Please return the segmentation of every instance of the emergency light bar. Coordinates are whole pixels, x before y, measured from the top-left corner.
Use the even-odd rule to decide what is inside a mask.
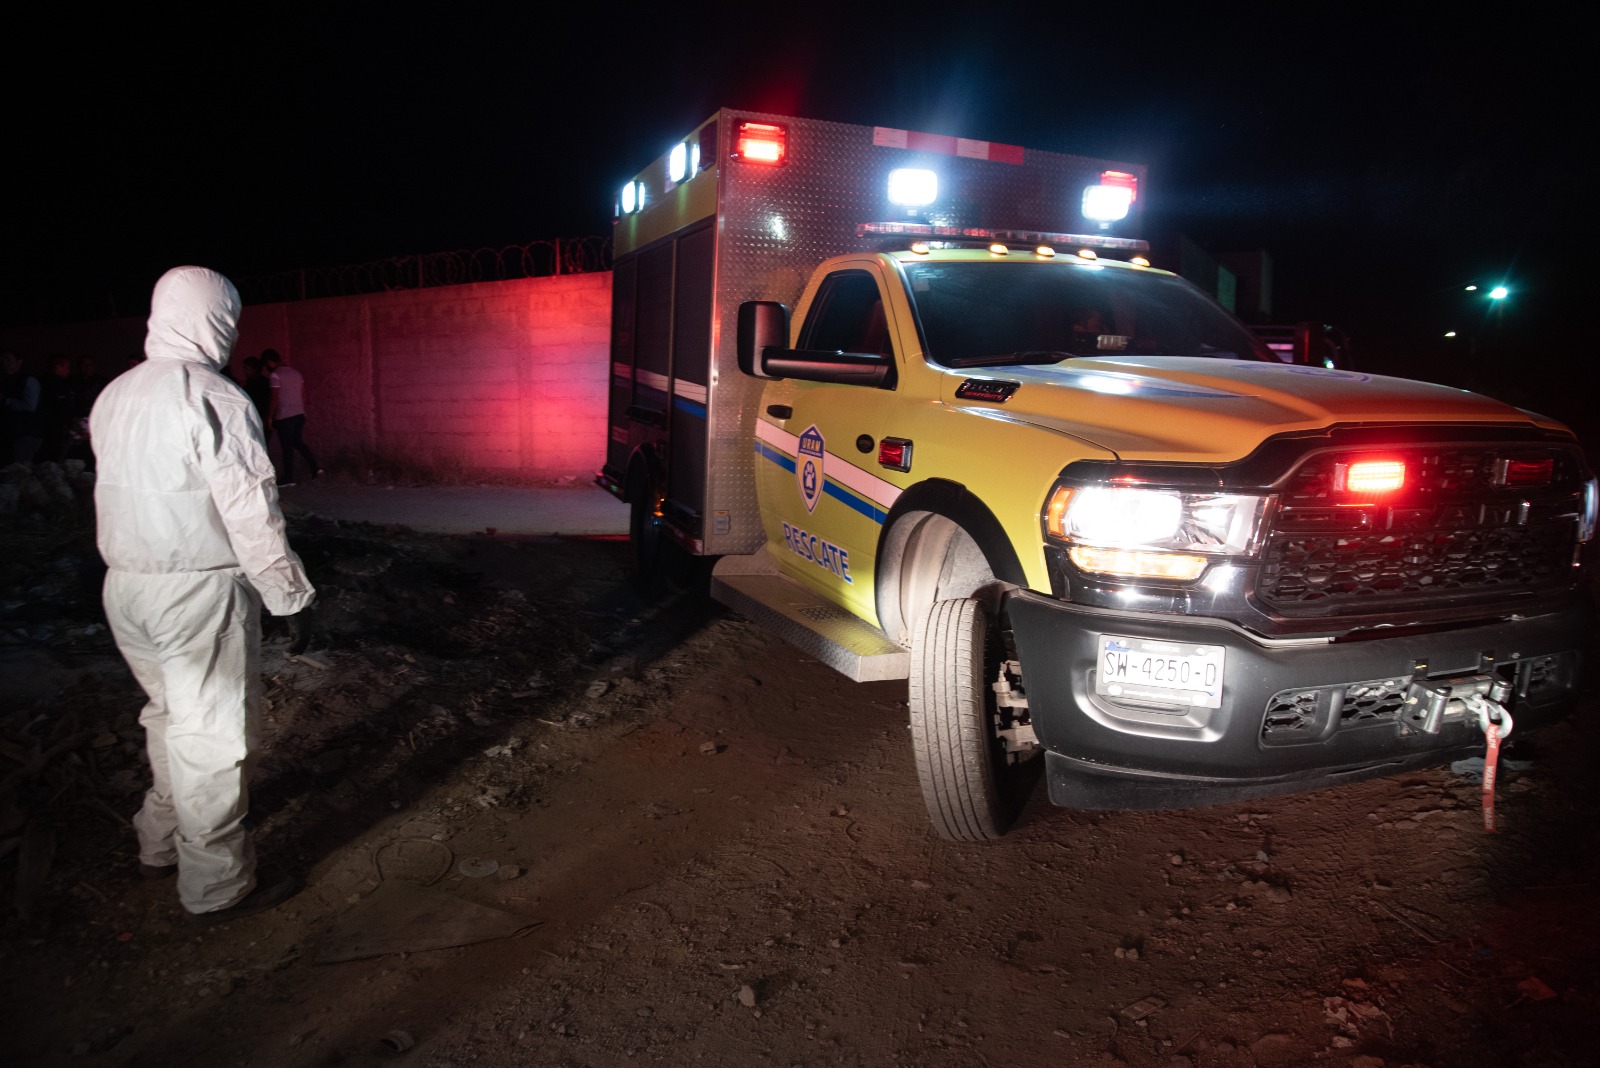
[[[1150,250],[1148,242],[1142,239],[1112,237],[1104,235],[1079,235],[1030,231],[944,226],[920,223],[890,221],[858,224],[856,230],[858,236],[900,236],[970,241],[985,244],[997,242],[1032,245],[1073,245],[1142,252]]]

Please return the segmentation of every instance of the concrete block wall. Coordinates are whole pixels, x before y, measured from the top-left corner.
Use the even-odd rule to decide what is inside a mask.
[[[519,410],[525,401],[521,387],[521,365],[532,351],[524,300],[498,286],[473,285],[430,290],[433,299],[425,301],[376,301],[370,306],[372,348],[386,356],[375,368],[376,431],[380,452],[430,467],[457,462],[474,469],[509,473],[523,465],[524,451],[519,428]],[[536,467],[532,449],[526,458]]]
[[[307,441],[325,466],[388,461],[462,475],[532,481],[593,474],[604,460],[611,275],[598,272],[246,307],[232,367],[242,381],[244,358],[275,347],[307,380]],[[142,320],[0,332],[0,345],[22,353],[37,374],[49,352],[96,356],[103,374],[120,371],[126,353],[142,346]]]
[[[540,358],[524,363],[523,394],[527,401],[521,409],[522,441],[531,444],[540,463],[593,475],[604,461],[607,436],[607,406],[610,370],[611,273],[607,272],[561,277],[590,280],[587,285],[556,285],[527,289],[525,297],[533,349]]]

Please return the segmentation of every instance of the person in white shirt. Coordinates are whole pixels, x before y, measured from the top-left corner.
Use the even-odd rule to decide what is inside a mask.
[[[279,436],[283,474],[279,481],[279,487],[296,486],[294,470],[296,452],[303,456],[315,478],[324,472],[303,440],[306,419],[304,377],[290,365],[288,359],[272,348],[262,353],[262,360],[268,371],[271,388],[269,413],[272,426]]]

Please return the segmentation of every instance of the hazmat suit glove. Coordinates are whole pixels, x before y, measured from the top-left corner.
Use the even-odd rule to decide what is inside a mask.
[[[311,633],[306,611],[302,611],[284,617],[288,628],[290,639],[288,654],[294,656],[303,654],[308,649]]]

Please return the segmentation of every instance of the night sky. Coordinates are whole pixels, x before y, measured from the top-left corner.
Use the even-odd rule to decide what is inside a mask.
[[[615,188],[719,105],[921,130],[1147,163],[1149,236],[1182,231],[1213,252],[1264,246],[1275,258],[1278,319],[1325,319],[1352,332],[1362,367],[1467,377],[1438,335],[1449,326],[1476,331],[1475,386],[1512,352],[1576,352],[1590,287],[1576,254],[1594,243],[1591,67],[1578,5],[1518,5],[1490,15],[1466,4],[1428,20],[1390,4],[1305,16],[1243,5],[1080,4],[1030,5],[808,4],[796,19],[771,5],[584,5],[564,15],[539,5],[436,5],[426,9],[202,7],[191,18],[140,13],[8,16],[5,90],[12,204],[5,217],[3,323],[34,320],[66,290],[123,314],[142,314],[150,283],[168,266],[195,261],[235,275],[608,232]],[[1463,296],[1461,285],[1506,280],[1514,295],[1492,316]]]

